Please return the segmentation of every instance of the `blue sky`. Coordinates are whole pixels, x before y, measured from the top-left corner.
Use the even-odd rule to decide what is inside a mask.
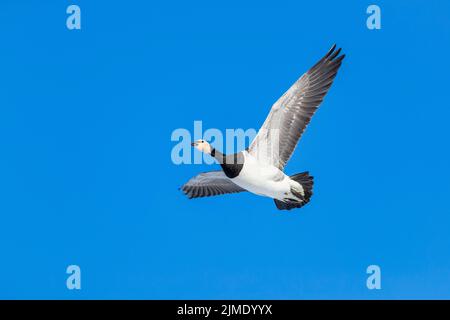
[[[366,23],[368,1],[225,1],[39,1],[6,1],[0,5],[1,54],[0,65],[0,298],[120,299],[353,299],[450,298],[450,206],[449,97],[450,5],[448,1],[374,1],[382,10],[382,30],[367,30]],[[193,175],[217,166],[199,165],[173,165],[171,133],[178,128],[193,130],[194,120],[203,120],[203,128],[259,128],[274,101],[334,43],[342,47],[347,56],[333,86],[286,168],[288,175],[307,170],[316,178],[312,202],[298,211],[279,212],[270,199],[244,194],[188,201],[177,189]],[[382,267],[382,290],[366,289],[366,268],[373,263]],[[73,3],[81,7],[82,30],[66,29],[66,7]],[[81,266],[82,290],[66,289],[66,267],[73,264]]]

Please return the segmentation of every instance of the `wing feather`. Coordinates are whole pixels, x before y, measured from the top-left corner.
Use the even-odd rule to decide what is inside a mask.
[[[212,196],[231,193],[236,193],[241,192],[246,190],[238,186],[233,182],[221,171],[213,171],[209,172],[202,173],[190,179],[186,184],[181,187],[181,189],[190,199],[195,198]]]
[[[301,136],[321,102],[331,86],[345,55],[340,55],[341,49],[336,50],[335,44],[325,56],[321,59],[307,72],[294,83],[288,91],[284,93],[277,102],[273,105],[269,114],[263,125],[249,148],[249,152],[261,161],[275,166],[282,170],[290,158]]]

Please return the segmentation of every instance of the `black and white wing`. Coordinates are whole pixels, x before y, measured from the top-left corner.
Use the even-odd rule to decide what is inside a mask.
[[[335,50],[335,44],[324,57],[299,79],[290,88],[272,107],[270,113],[250,146],[248,151],[260,161],[277,167],[282,171],[290,158],[301,136],[321,102],[331,86],[345,55],[339,55],[341,49]]]
[[[186,184],[181,187],[181,189],[190,199],[195,198],[211,196],[226,194],[231,193],[236,193],[241,192],[246,190],[240,187],[234,183],[225,175],[223,171],[212,171],[208,172],[202,173],[196,176],[189,180]]]

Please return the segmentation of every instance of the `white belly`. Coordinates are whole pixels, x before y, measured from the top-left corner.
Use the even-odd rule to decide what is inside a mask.
[[[242,170],[236,178],[231,179],[235,184],[255,194],[281,200],[291,195],[291,179],[280,170],[274,166],[270,166],[259,163],[254,157],[245,152],[244,151],[245,161]]]

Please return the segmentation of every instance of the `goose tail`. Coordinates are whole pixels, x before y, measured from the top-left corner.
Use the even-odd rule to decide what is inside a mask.
[[[300,208],[309,202],[312,195],[313,184],[314,184],[313,176],[309,175],[309,172],[303,172],[290,176],[291,179],[297,182],[302,186],[303,190],[303,194],[292,188],[291,191],[297,198],[302,199],[299,201],[291,201],[287,199],[286,201],[282,201],[274,199],[276,207],[280,210],[290,210],[296,208]]]

